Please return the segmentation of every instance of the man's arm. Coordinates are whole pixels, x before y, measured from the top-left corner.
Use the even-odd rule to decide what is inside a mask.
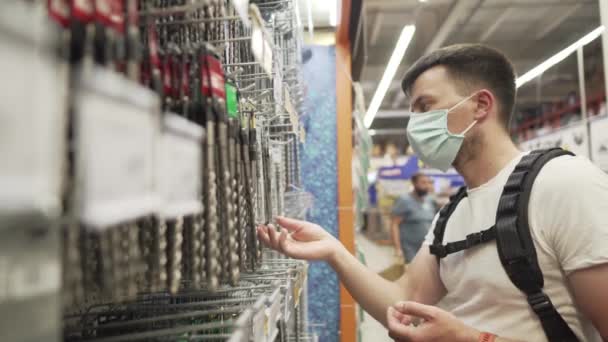
[[[568,276],[568,280],[573,292],[577,306],[591,321],[600,334],[604,341],[608,341],[608,292],[606,289],[608,285],[608,264],[605,264],[575,271]]]
[[[397,254],[397,255],[401,255],[402,251],[400,232],[399,226],[403,220],[402,217],[397,216],[393,216],[391,222],[391,236],[393,244],[393,245]]]
[[[359,304],[378,321],[387,326],[386,310],[397,301],[410,300],[432,305],[437,303],[445,295],[446,291],[439,277],[437,263],[435,257],[430,254],[428,248],[422,248],[409,267],[407,277],[403,277],[396,282],[390,282],[366,267],[354,256],[336,239],[319,226],[308,222],[283,218],[277,218],[278,222],[283,228],[279,234],[273,227],[258,227],[258,234],[261,240],[270,247],[293,258],[311,260],[320,260],[327,261],[338,274],[341,281]]]
[[[391,282],[383,278],[363,265],[342,246],[330,261],[331,265],[339,275],[340,279],[353,297],[367,312],[387,327],[386,312],[391,305],[398,301],[409,300],[434,306],[447,292],[439,277],[438,266],[435,257],[430,254],[428,248],[422,248],[409,266],[407,274],[395,282]]]

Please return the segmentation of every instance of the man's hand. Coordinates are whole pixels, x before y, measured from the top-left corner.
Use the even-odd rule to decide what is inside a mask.
[[[389,336],[396,341],[421,342],[440,342],[444,341],[457,342],[477,342],[481,332],[467,326],[461,322],[451,314],[436,307],[424,305],[414,302],[400,302],[387,309],[387,319],[389,332]]]
[[[259,226],[257,230],[259,238],[269,247],[292,258],[308,260],[320,260],[330,262],[334,259],[337,253],[342,247],[341,243],[329,233],[319,226],[309,222],[281,217],[277,217],[277,223],[282,227],[280,233],[272,225],[266,226]]]

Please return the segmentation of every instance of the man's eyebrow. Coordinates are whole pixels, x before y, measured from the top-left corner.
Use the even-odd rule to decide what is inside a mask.
[[[416,98],[415,99],[414,101],[410,103],[410,108],[414,108],[415,107],[426,98],[426,95],[421,95]]]

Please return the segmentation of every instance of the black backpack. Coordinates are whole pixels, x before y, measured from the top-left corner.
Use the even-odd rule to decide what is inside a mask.
[[[434,230],[434,241],[430,248],[430,252],[440,260],[450,254],[462,251],[490,241],[496,240],[499,257],[505,271],[514,285],[526,295],[528,303],[539,319],[546,336],[550,342],[565,342],[578,341],[576,336],[555,308],[548,296],[543,292],[544,280],[543,275],[538,263],[537,256],[529,228],[528,217],[528,205],[533,184],[535,179],[542,168],[548,161],[560,156],[573,154],[560,148],[553,148],[544,150],[536,150],[523,157],[509,177],[505,185],[499,201],[496,217],[496,224],[492,227],[480,232],[467,235],[465,240],[442,244],[445,230],[448,220],[462,199],[467,196],[466,187],[461,188],[440,211]]]

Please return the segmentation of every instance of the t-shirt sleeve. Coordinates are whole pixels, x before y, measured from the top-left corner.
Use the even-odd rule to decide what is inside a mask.
[[[408,204],[406,199],[402,197],[399,197],[395,202],[391,211],[391,214],[394,216],[404,217],[407,215],[409,208]]]
[[[554,254],[566,274],[581,269],[601,264],[608,263],[608,175],[595,166],[587,158],[564,156],[551,161],[543,168],[536,180],[530,197],[530,225],[535,228],[539,242],[544,244]]]

